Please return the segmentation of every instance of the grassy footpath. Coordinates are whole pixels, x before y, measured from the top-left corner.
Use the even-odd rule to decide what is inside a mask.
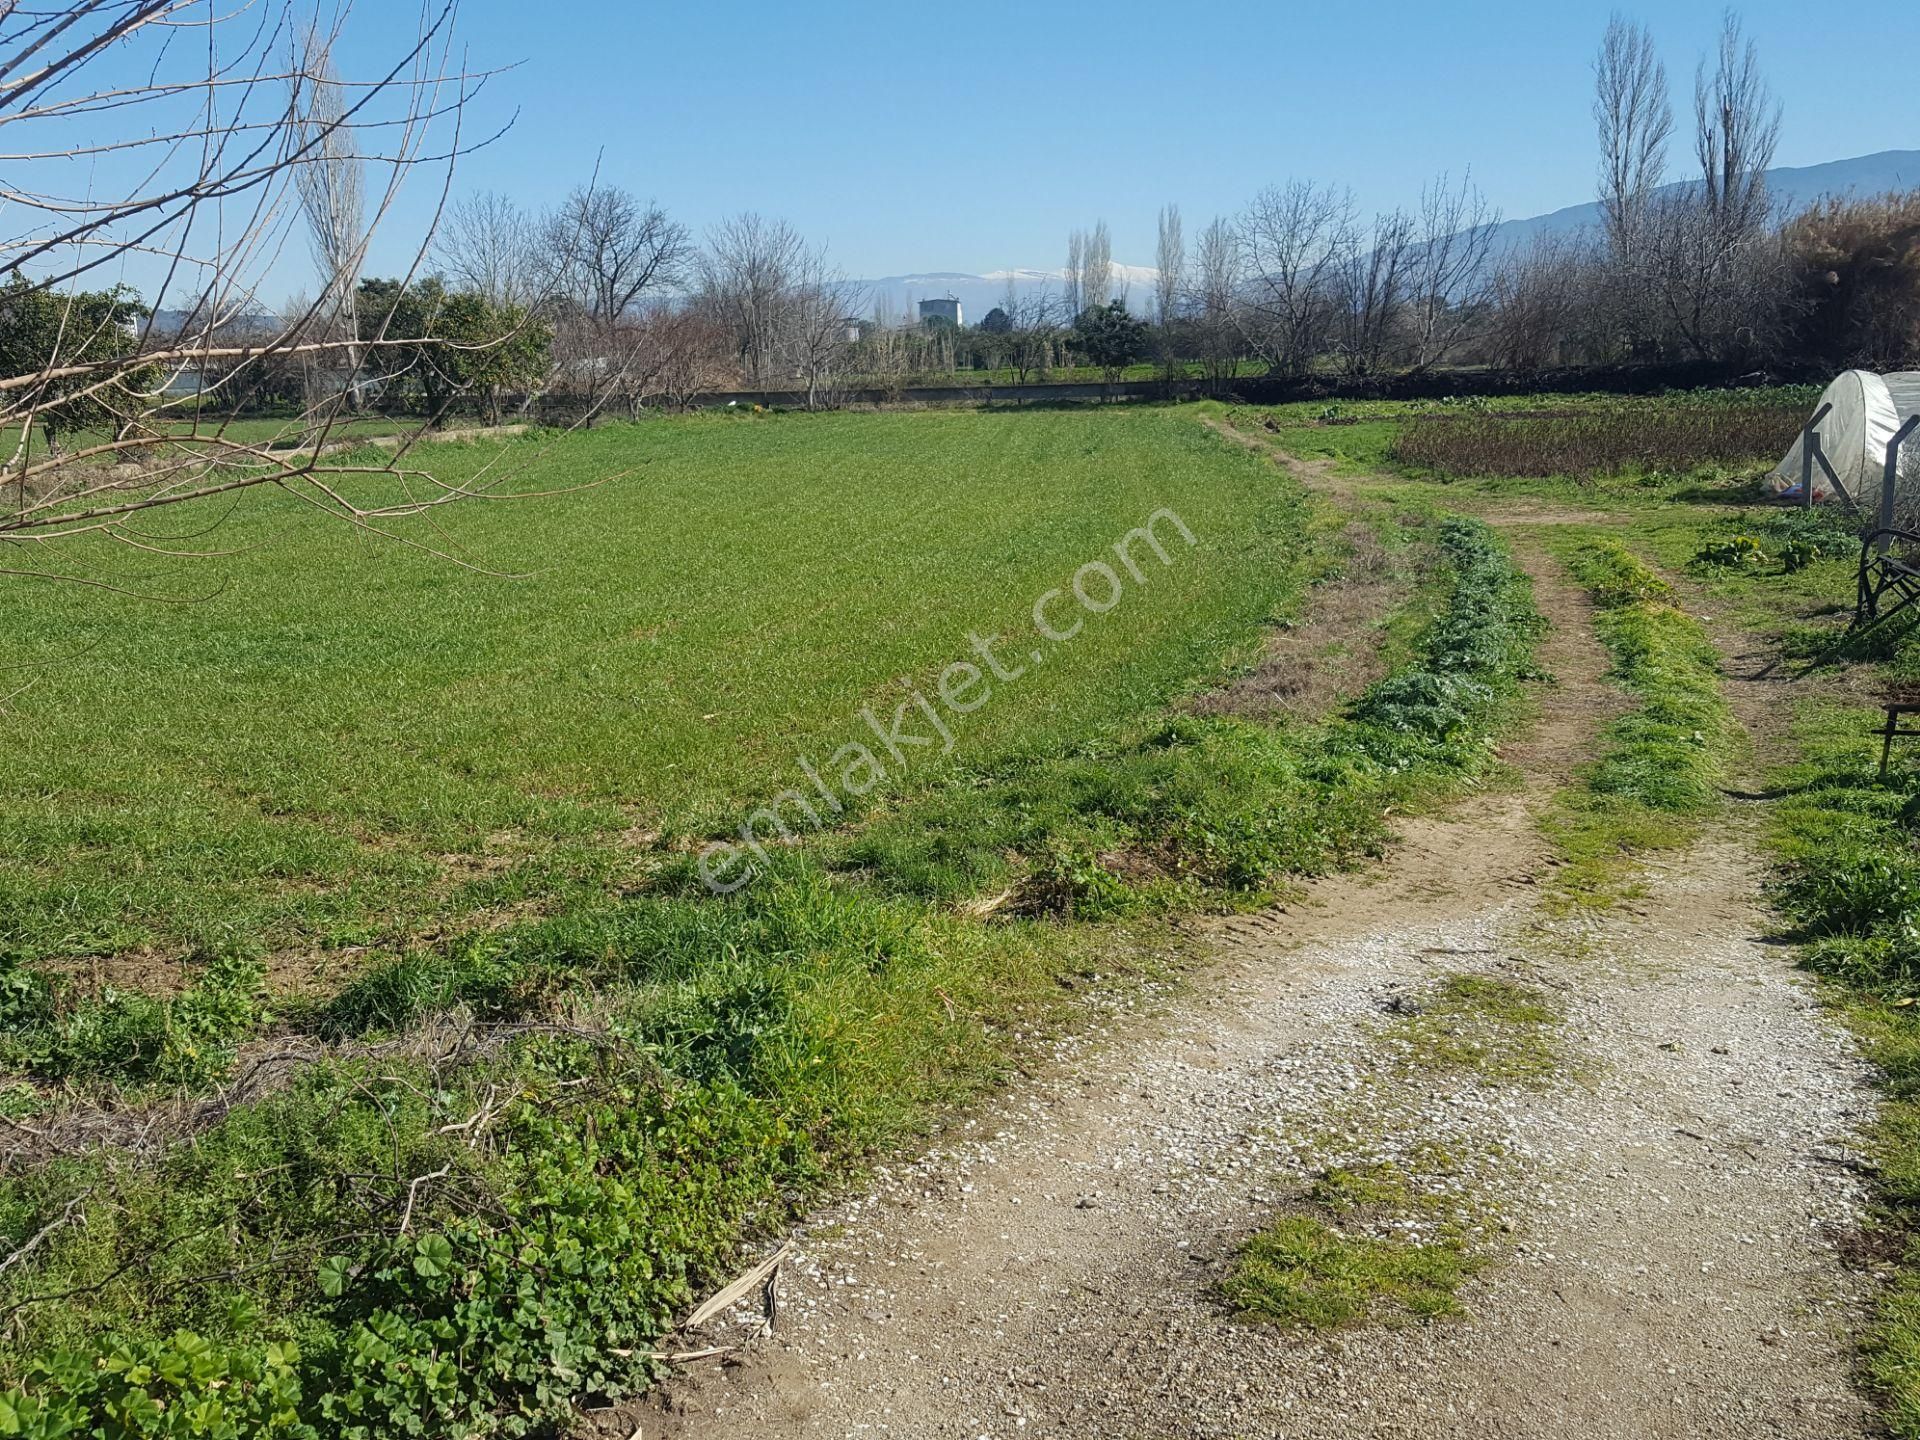
[[[1899,1256],[1865,1347],[1867,1369],[1893,1434],[1920,1440],[1920,756],[1899,750],[1884,782],[1878,777],[1878,710],[1802,699],[1794,705],[1793,758],[1771,773],[1770,841],[1780,861],[1771,899],[1880,1074],[1884,1100],[1867,1137],[1884,1234]],[[1609,511],[1636,547],[1670,570],[1687,569],[1719,613],[1776,642],[1790,661],[1819,657],[1904,683],[1920,677],[1920,647],[1911,634],[1879,632],[1866,645],[1833,655],[1834,616],[1849,611],[1857,540],[1847,516],[1759,505],[1755,480],[1775,456],[1756,440],[1748,463],[1658,469],[1582,465],[1585,476],[1444,476],[1407,467],[1397,444],[1411,406],[1355,407],[1352,424],[1320,424],[1304,406],[1238,414],[1235,423],[1268,429],[1289,451],[1379,476],[1384,491],[1438,488],[1467,505],[1521,497]],[[1575,901],[1617,894],[1623,854],[1684,840],[1703,812],[1733,742],[1712,687],[1713,657],[1702,632],[1619,542],[1588,534],[1562,552],[1602,608],[1596,625],[1614,658],[1616,678],[1643,703],[1609,730],[1607,751],[1562,811],[1557,837],[1572,862],[1561,882]],[[1776,398],[1787,411],[1812,403],[1809,395],[1782,392]]]
[[[1828,593],[1855,549],[1845,527],[1828,515],[1756,507],[1752,475],[1765,462],[1734,463],[1728,456],[1771,456],[1780,420],[1812,397],[1799,387],[1697,393],[1679,400],[1593,396],[1507,397],[1490,402],[1360,403],[1318,412],[1304,405],[1230,412],[1230,423],[1264,433],[1293,454],[1331,460],[1398,502],[1441,497],[1471,507],[1516,499],[1552,501],[1627,517],[1633,546],[1670,570],[1690,569],[1703,589],[1745,623],[1780,625],[1781,604]],[[1544,526],[1541,536],[1595,603],[1595,631],[1613,661],[1610,679],[1632,697],[1632,709],[1604,730],[1602,755],[1562,797],[1548,824],[1564,862],[1555,884],[1563,904],[1606,904],[1630,887],[1634,856],[1686,843],[1712,808],[1740,735],[1719,692],[1716,651],[1661,576],[1616,537],[1596,527]],[[1527,474],[1526,467],[1555,462],[1573,473]],[[1750,583],[1778,564],[1763,590]]]
[[[1604,727],[1599,758],[1559,798],[1546,826],[1565,864],[1555,877],[1555,892],[1568,905],[1605,904],[1623,892],[1634,856],[1687,843],[1696,832],[1699,820],[1720,804],[1720,786],[1741,733],[1720,693],[1717,651],[1697,620],[1685,612],[1671,586],[1615,538],[1559,529],[1550,542],[1595,604],[1594,630],[1613,662],[1609,678],[1633,699],[1633,708]]]
[[[1819,974],[1882,1078],[1883,1104],[1866,1138],[1885,1232],[1902,1254],[1865,1344],[1866,1368],[1894,1434],[1920,1438],[1920,1008],[1920,848],[1920,767],[1899,753],[1885,783],[1878,778],[1877,710],[1803,700],[1794,705],[1793,759],[1771,773],[1770,843],[1780,861],[1770,895],[1810,969]],[[1588,795],[1572,801],[1559,837],[1569,850],[1576,895],[1593,887],[1589,864],[1597,860],[1601,894],[1610,886],[1606,860],[1619,850],[1664,845],[1684,836],[1707,807],[1733,738],[1728,717],[1712,688],[1713,652],[1698,624],[1668,602],[1646,568],[1630,561],[1623,571],[1590,547],[1575,568],[1603,606],[1599,627],[1628,688],[1663,696],[1664,723],[1646,732],[1635,715],[1615,725],[1634,727],[1596,767]],[[1793,611],[1818,611],[1849,587],[1856,544],[1831,517],[1776,511],[1734,516],[1684,515],[1633,528],[1635,537],[1675,563],[1689,563],[1715,604],[1755,628],[1774,630],[1790,654],[1825,648],[1833,631],[1783,618]],[[1888,678],[1910,676],[1920,664],[1920,647],[1895,635],[1881,638],[1868,658]],[[1605,779],[1617,756],[1637,752],[1647,762],[1618,771],[1625,785]]]
[[[345,1048],[144,1166],[106,1155],[63,1157],[0,1183],[0,1232],[32,1243],[0,1276],[1,1435],[350,1436],[531,1434],[554,1423],[578,1397],[617,1395],[647,1380],[646,1350],[699,1289],[722,1275],[742,1234],[775,1225],[866,1154],[990,1083],[1066,1005],[1064,986],[1131,953],[1113,927],[973,921],[947,902],[1005,879],[993,866],[1011,849],[1039,907],[1084,915],[1232,899],[1376,847],[1385,809],[1430,798],[1492,765],[1491,738],[1529,665],[1538,624],[1524,579],[1485,526],[1454,520],[1441,527],[1442,604],[1406,663],[1325,725],[1290,728],[1170,715],[1131,734],[958,772],[822,846],[773,852],[770,872],[736,895],[717,899],[671,869],[648,888],[396,957],[297,1019]],[[1151,855],[1151,872],[1103,856]]]

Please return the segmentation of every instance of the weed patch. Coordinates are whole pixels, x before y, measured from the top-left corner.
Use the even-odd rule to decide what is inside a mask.
[[[1693,558],[1695,568],[1704,572],[1735,571],[1750,574],[1795,574],[1822,560],[1855,559],[1860,547],[1860,520],[1829,505],[1818,509],[1774,508],[1723,519],[1700,545]]]
[[[238,1040],[269,1018],[259,999],[264,969],[255,959],[227,954],[203,962],[195,978],[179,995],[160,997],[109,985],[97,996],[78,996],[72,983],[64,983],[14,960],[0,960],[0,1069],[49,1081],[81,1081],[108,1078],[126,1084],[174,1086],[203,1084],[225,1073]]]
[[[1354,1324],[1372,1318],[1430,1318],[1463,1313],[1454,1291],[1478,1266],[1458,1239],[1424,1242],[1346,1234],[1319,1220],[1302,1216],[1286,1216],[1250,1241],[1223,1282],[1223,1295],[1242,1318],[1313,1328],[1328,1328]]]
[[[446,1064],[405,1057],[321,1062],[145,1167],[104,1154],[61,1160],[0,1182],[0,1234],[39,1246],[0,1278],[0,1310],[9,1316],[0,1414],[30,1414],[47,1437],[133,1415],[116,1435],[164,1435],[178,1409],[230,1390],[240,1434],[391,1436],[422,1434],[520,1435],[552,1427],[580,1395],[618,1396],[648,1381],[642,1354],[694,1296],[726,1271],[742,1233],[778,1222],[866,1153],[1002,1075],[1025,1034],[1054,1021],[1068,1000],[1054,978],[1088,966],[1119,968],[1084,932],[1029,926],[986,927],[855,894],[795,860],[796,873],[736,900],[638,901],[546,937],[545,955],[592,954],[601,989],[575,991],[572,1019]],[[272,1425],[240,1405],[270,1388]]]
[[[1466,1071],[1490,1081],[1538,1082],[1556,1073],[1561,1059],[1553,1031],[1562,1019],[1561,1008],[1546,992],[1497,977],[1459,973],[1448,976],[1431,992],[1412,1002],[1412,1011],[1397,1016],[1386,1031],[1406,1068]]]

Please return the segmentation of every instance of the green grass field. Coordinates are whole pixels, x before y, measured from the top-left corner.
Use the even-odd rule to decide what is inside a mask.
[[[606,483],[568,495],[467,504],[409,538],[452,548],[491,575],[322,522],[280,498],[260,495],[220,535],[244,554],[163,577],[121,564],[116,579],[215,589],[199,604],[164,605],[47,585],[6,593],[15,740],[0,758],[0,945],[27,957],[370,941],[462,909],[461,882],[483,867],[496,893],[502,867],[550,868],[629,831],[730,829],[740,810],[797,779],[795,759],[862,736],[859,708],[886,703],[904,677],[930,690],[948,662],[973,658],[968,631],[1032,641],[1031,605],[1160,507],[1172,507],[1196,537],[1115,606],[969,717],[955,753],[976,764],[1011,749],[1055,747],[1161,703],[1245,644],[1298,589],[1292,546],[1302,504],[1266,467],[1168,414],[693,419],[435,452],[441,472],[505,462],[522,489]]]

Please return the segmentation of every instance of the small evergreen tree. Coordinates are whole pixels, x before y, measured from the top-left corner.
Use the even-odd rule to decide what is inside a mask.
[[[1147,357],[1149,353],[1149,337],[1146,325],[1129,314],[1122,300],[1114,300],[1108,304],[1083,311],[1074,323],[1073,337],[1075,345],[1090,363],[1101,368],[1109,382],[1117,380],[1126,367]]]

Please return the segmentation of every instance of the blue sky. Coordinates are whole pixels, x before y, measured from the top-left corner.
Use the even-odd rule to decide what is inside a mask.
[[[599,151],[602,178],[659,200],[696,229],[746,208],[789,219],[853,275],[1061,264],[1067,229],[1107,218],[1117,260],[1151,264],[1155,209],[1179,201],[1192,230],[1266,184],[1296,175],[1349,183],[1367,208],[1407,202],[1435,172],[1471,173],[1510,218],[1589,199],[1594,165],[1589,66],[1610,6],[1604,3],[1348,4],[1078,5],[973,0],[963,5],[742,3],[726,6],[575,0],[464,0],[461,27],[474,64],[521,63],[491,86],[476,123],[519,117],[506,137],[465,162],[455,189],[502,189],[537,209],[589,175]],[[1920,144],[1920,110],[1892,58],[1920,54],[1920,5],[1871,4],[1844,25],[1774,0],[1741,8],[1786,113],[1778,163],[1801,164]],[[1625,12],[1650,21],[1685,116],[1695,57],[1714,40],[1720,6],[1671,2]],[[428,198],[419,184],[371,266],[397,254]],[[373,55],[384,1],[356,8],[356,46]]]

